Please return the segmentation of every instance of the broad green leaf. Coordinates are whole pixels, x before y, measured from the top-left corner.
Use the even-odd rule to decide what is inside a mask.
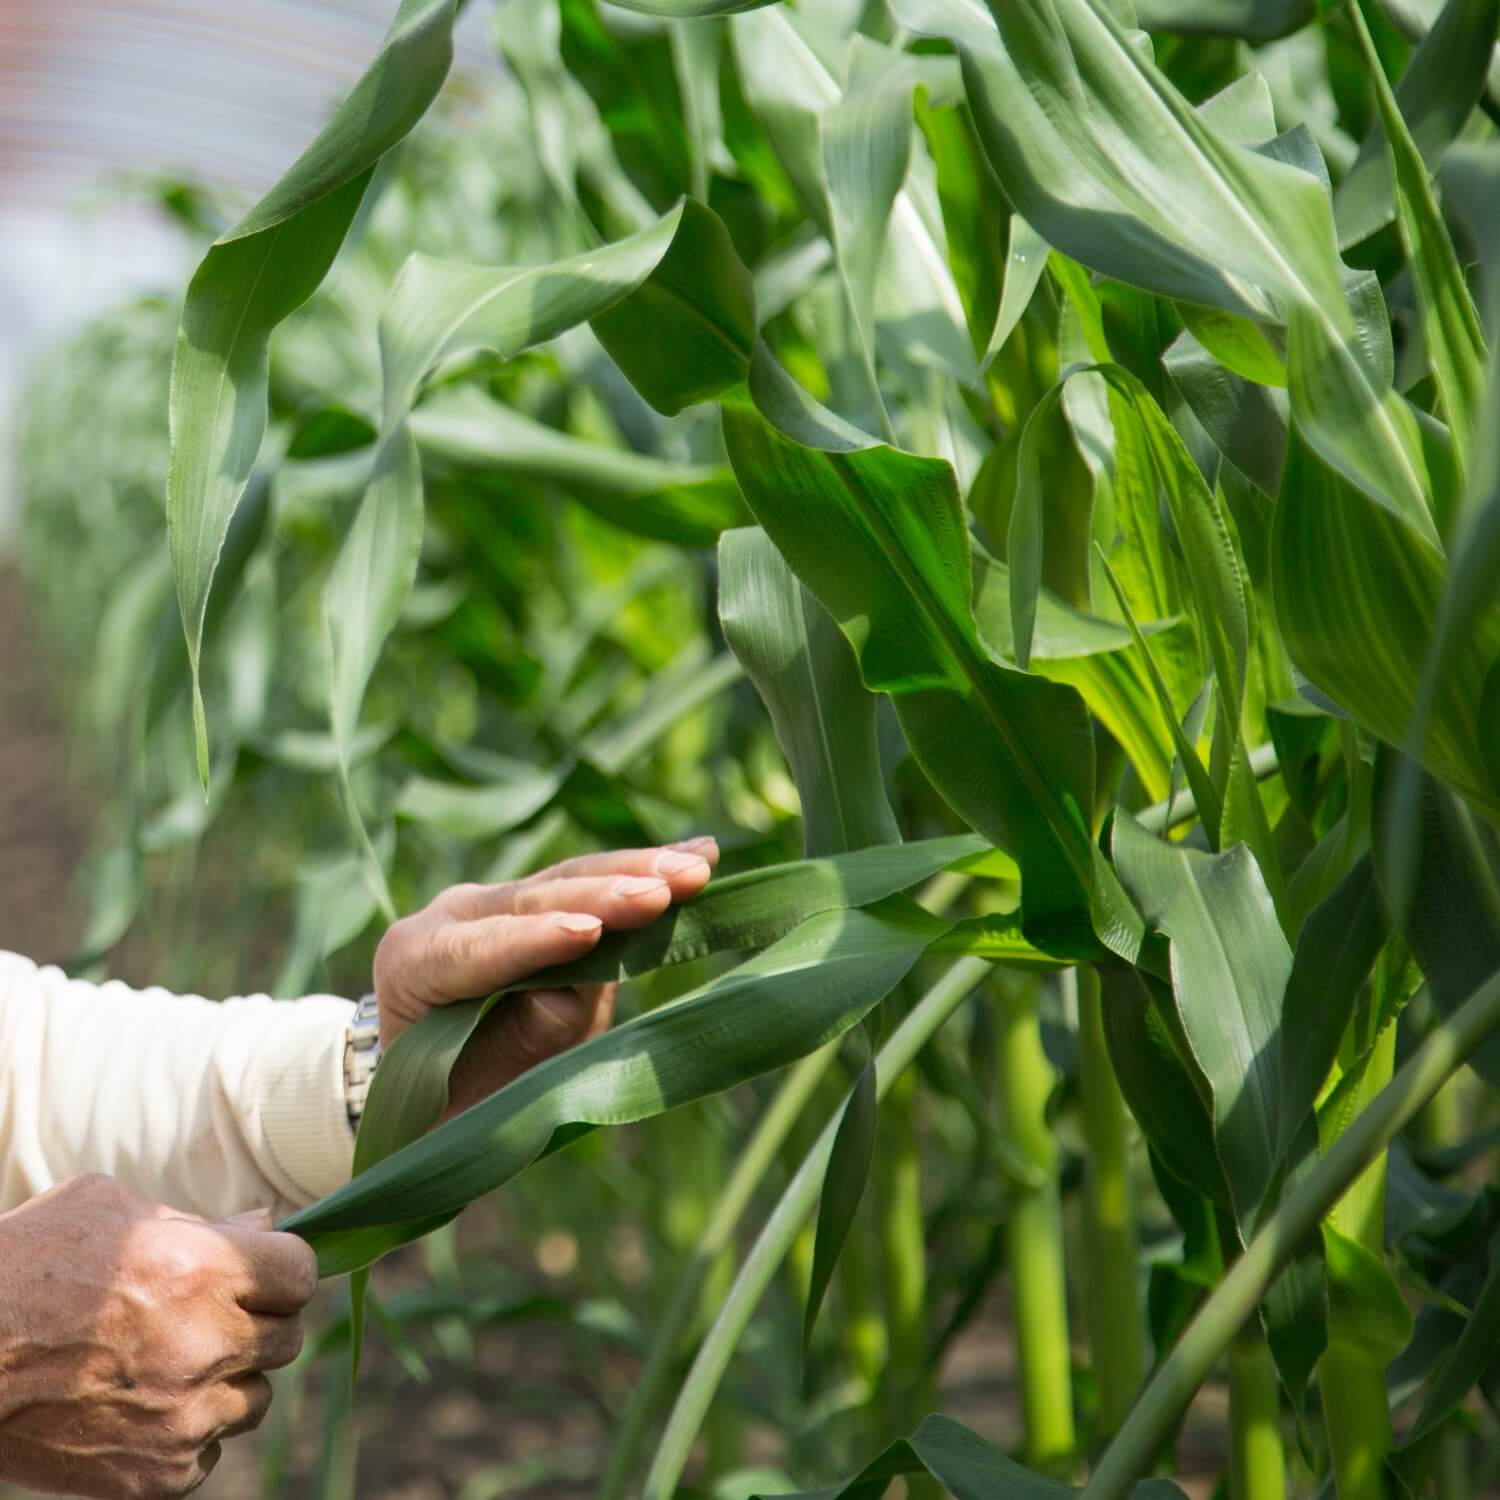
[[[1162,842],[1145,833],[1127,814],[1119,813],[1115,821],[1114,853],[1121,877],[1148,922],[1171,938],[1171,978],[1182,1029],[1211,1091],[1215,1140],[1240,1222],[1248,1226],[1276,1171],[1282,1078],[1280,1043],[1283,997],[1293,961],[1260,871],[1243,845],[1212,856]]]
[[[1409,129],[1410,138],[1429,174],[1436,172],[1449,146],[1458,138],[1485,89],[1486,79],[1494,65],[1495,36],[1500,12],[1495,0],[1448,0],[1421,38],[1395,90],[1395,102]],[[1356,244],[1395,219],[1397,208],[1383,113],[1360,146],[1359,155],[1340,183],[1333,199],[1341,249]],[[1390,7],[1394,18],[1401,21],[1401,6]]]
[[[802,798],[805,851],[810,858],[900,841],[899,830],[886,793],[876,737],[875,700],[859,681],[858,664],[839,628],[790,570],[763,530],[747,529],[726,534],[720,544],[720,619],[726,637],[766,705]],[[874,1060],[864,1065],[843,1109],[826,1170],[818,1214],[813,1267],[804,1316],[802,1345],[804,1364],[816,1320],[869,1179],[878,1107]]]
[[[987,344],[982,367],[987,368],[1010,339],[1030,303],[1046,269],[1049,247],[1037,232],[1018,213],[1012,213],[1007,228],[1007,243],[1004,278],[996,319]]]
[[[874,329],[873,276],[887,257],[902,270],[898,288],[901,321],[920,328],[931,353],[951,377],[968,382],[978,375],[961,300],[947,260],[940,226],[923,213],[914,182],[902,185],[911,151],[911,96],[918,83],[931,84],[946,60],[895,53],[864,40],[854,45],[854,68],[845,85],[815,44],[816,28],[803,14],[777,7],[737,19],[733,25],[734,49],[748,98],[806,210],[833,245],[836,265],[857,327]]]
[[[925,1418],[910,1438],[896,1440],[843,1486],[779,1497],[775,1500],[879,1500],[895,1479],[911,1475],[930,1475],[954,1500],[1073,1500],[1083,1491],[1067,1483],[1035,1473],[1010,1459],[973,1431],[944,1416],[933,1414]],[[1169,1479],[1146,1479],[1131,1488],[1131,1500],[1183,1500],[1183,1491]],[[774,1500],[769,1493],[756,1500]]]
[[[1140,969],[1109,961],[1099,966],[1106,1038],[1116,1076],[1134,1118],[1170,1177],[1227,1211],[1232,1205],[1224,1168],[1214,1144],[1209,1086],[1189,1047],[1169,988]]]
[[[1317,459],[1294,430],[1271,533],[1271,573],[1277,621],[1291,661],[1313,684],[1378,737],[1401,748],[1410,744],[1415,709],[1424,690],[1432,695],[1420,755],[1425,766],[1493,817],[1500,809],[1488,747],[1494,741],[1481,720],[1486,676],[1500,652],[1500,613],[1485,605],[1461,637],[1455,637],[1437,682],[1423,689],[1446,576],[1442,556],[1386,513],[1367,507],[1343,480]]]
[[[1373,862],[1367,857],[1360,860],[1330,896],[1310,913],[1298,937],[1284,997],[1280,1041],[1281,1093],[1279,1103],[1278,1154],[1285,1155],[1327,1081],[1363,985],[1387,936],[1387,924],[1374,878]]]
[[[1461,475],[1469,465],[1482,402],[1486,349],[1478,315],[1469,294],[1457,256],[1437,204],[1425,164],[1382,69],[1358,4],[1351,6],[1350,15],[1372,79],[1392,165],[1397,222],[1417,293],[1425,345],[1454,444]],[[1480,52],[1479,40],[1493,40],[1500,17],[1500,0],[1489,0],[1479,15],[1468,17],[1474,29],[1466,33],[1466,51]],[[1456,10],[1463,0],[1453,0],[1451,8]]]
[[[1328,1309],[1328,1334],[1330,1341],[1354,1347],[1379,1367],[1389,1363],[1410,1341],[1413,1324],[1411,1310],[1394,1275],[1381,1258],[1325,1221],[1322,1230]]]
[[[168,539],[193,676],[193,698],[200,778],[208,786],[208,744],[199,677],[205,610],[223,539],[262,445],[267,419],[268,346],[272,331],[317,289],[343,242],[377,162],[411,130],[433,101],[450,67],[455,0],[403,0],[377,56],[313,142],[260,202],[209,250],[188,287],[173,365],[170,401],[172,443],[167,478]]]
[[[1279,491],[1286,451],[1289,407],[1285,391],[1236,375],[1215,357],[1189,332],[1185,330],[1166,352],[1163,363],[1175,386],[1220,452],[1267,495],[1274,497]]]
[[[743,12],[776,2],[776,0],[607,0],[622,9],[675,19],[713,17]]]
[[[795,577],[763,531],[746,529],[726,533],[719,542],[720,618],[727,639],[767,707],[802,800],[805,851],[810,858],[899,841],[899,831],[884,788],[875,731],[874,700],[859,681],[858,666],[850,646],[826,611]]]
[[[1230,36],[1254,43],[1276,40],[1306,25],[1317,13],[1316,0],[1140,0],[1134,7],[1140,25],[1152,31],[1180,32],[1189,35]]]
[[[669,411],[701,399],[744,377],[754,322],[751,286],[716,215],[688,198],[649,228],[616,243],[549,265],[522,267],[476,266],[413,254],[397,277],[380,320],[380,339],[384,384],[382,428],[388,434],[411,408],[423,378],[447,355],[484,347],[507,359],[586,320],[598,319],[600,336],[648,398]],[[623,340],[640,340],[649,329],[653,343],[626,351]],[[665,358],[661,342],[671,338],[671,360]]]
[[[947,868],[985,852],[985,841],[970,834],[851,851],[847,854],[754,870],[717,879],[689,904],[674,907],[647,928],[607,934],[588,956],[535,981],[547,988],[623,979],[718,952],[752,950],[776,941],[814,914],[840,908],[866,906],[911,888]]]
[[[1441,1013],[1448,1016],[1475,986],[1500,970],[1500,853],[1493,832],[1449,791],[1427,775],[1415,777],[1415,827],[1392,827],[1393,791],[1401,786],[1407,770],[1392,756],[1377,763],[1373,846],[1377,875],[1397,926],[1403,931]],[[1500,1044],[1491,1039],[1467,1061],[1493,1088],[1500,1089]]]
[[[760,955],[688,996],[640,1017],[540,1065],[470,1109],[379,1162],[330,1196],[290,1216],[279,1226],[311,1242],[325,1276],[359,1269],[401,1243],[420,1237],[588,1126],[623,1124],[649,1117],[786,1065],[849,1029],[903,977],[944,925],[906,903],[879,911],[835,911],[814,917]],[[391,1050],[383,1069],[406,1043],[412,1052],[423,1044],[415,1029]]]
[[[880,445],[817,405],[789,380],[762,346],[750,376],[753,401],[726,404],[723,423],[730,457],[749,504],[789,564],[839,622],[856,650],[867,687],[890,694],[919,764],[964,817],[1018,860],[1024,872],[1023,897],[1027,937],[1045,949],[1055,942],[1093,948],[1088,912],[1102,942],[1132,949],[1136,929],[1089,834],[1093,776],[1092,740],[1082,701],[1070,690],[1004,666],[984,647],[973,622],[970,541],[950,466]]]
[[[1150,645],[1141,632],[1119,579],[1101,553],[1101,562],[1146,669],[1161,717],[1170,727],[1177,758],[1195,799],[1197,811],[1212,850],[1220,848],[1222,808],[1218,792],[1202,763],[1197,750],[1179,721],[1167,686],[1151,652]]]
[[[682,464],[573,437],[492,400],[470,385],[423,403],[411,416],[410,427],[429,470],[461,472],[483,483],[500,474],[551,485],[612,523],[636,534],[691,547],[711,545],[722,531],[746,520],[744,505],[731,473],[723,466]]]
[[[805,1364],[817,1318],[839,1259],[852,1228],[870,1176],[873,1161],[878,1110],[876,1069],[873,1057],[861,1070],[842,1110],[830,1153],[819,1206],[809,1287],[802,1328],[802,1356]]]
[[[384,643],[400,616],[416,574],[423,530],[423,494],[419,460],[410,434],[403,427],[382,450],[375,473],[328,578],[323,597],[323,615],[331,653],[330,718],[345,803],[366,873],[389,921],[396,915],[382,868],[366,832],[349,779],[350,757],[364,694]]]
[[[1262,386],[1285,387],[1287,379],[1284,358],[1259,324],[1220,309],[1195,307],[1191,304],[1181,303],[1176,306],[1189,335],[1194,339],[1235,375]]]
[[[872,905],[920,883],[949,866],[984,853],[984,841],[971,835],[859,850],[840,856],[754,870],[714,881],[690,903],[673,907],[648,928],[608,933],[586,958],[527,980],[526,988],[558,988],[623,979],[715,954],[770,947],[819,915]],[[447,1098],[447,1076],[462,1044],[482,1017],[485,1007],[476,1002],[435,1009],[389,1052],[373,1082],[356,1149],[361,1162],[374,1162],[420,1135],[437,1119]]]
[[[1455,1410],[1491,1365],[1500,1335],[1500,1259],[1492,1245],[1490,1251],[1490,1267],[1468,1318],[1437,1378],[1427,1391],[1418,1415],[1403,1439],[1402,1448],[1410,1448],[1430,1433]]]
[[[1326,182],[1269,152],[1251,150],[1225,137],[1183,98],[1106,9],[1084,0],[1046,0],[1029,6],[994,5],[993,18],[974,0],[895,0],[898,17],[914,31],[948,37],[961,49],[970,101],[994,167],[1015,206],[1049,243],[1100,271],[1148,291],[1288,327],[1292,405],[1311,442],[1370,496],[1424,536],[1435,537],[1430,463],[1417,417],[1364,354],[1336,248]]]

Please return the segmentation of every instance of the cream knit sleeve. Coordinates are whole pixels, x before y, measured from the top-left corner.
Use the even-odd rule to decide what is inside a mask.
[[[343,1030],[353,1010],[351,1002],[324,995],[283,1003],[259,996],[215,1002],[156,989],[136,991],[116,981],[96,987],[0,950],[0,1210],[8,1209],[60,1180],[85,1172],[107,1173],[150,1199],[215,1218],[267,1206],[279,1216],[330,1191],[349,1176],[353,1142],[343,1099]]]

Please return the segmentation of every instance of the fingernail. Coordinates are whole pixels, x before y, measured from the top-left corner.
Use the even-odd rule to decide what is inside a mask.
[[[665,888],[665,881],[655,877],[628,877],[618,880],[613,887],[613,894],[620,897],[630,897],[656,893]]]
[[[269,1207],[261,1207],[247,1210],[232,1216],[229,1222],[252,1228],[271,1229],[274,1217]]]
[[[581,935],[596,933],[602,928],[602,922],[598,917],[579,913],[557,913],[552,916],[552,924],[569,932]]]
[[[699,856],[682,852],[666,852],[657,857],[656,868],[662,875],[695,872],[706,868],[706,862]]]
[[[713,836],[699,836],[691,839],[674,842],[669,847],[673,849],[694,852],[706,852],[717,848],[717,839]]]

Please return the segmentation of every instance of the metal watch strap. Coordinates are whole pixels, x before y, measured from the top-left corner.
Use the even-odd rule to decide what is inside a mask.
[[[344,1086],[346,1106],[351,1126],[357,1129],[364,1109],[372,1076],[381,1056],[378,1003],[374,994],[368,994],[359,1001],[354,1014],[347,1026],[344,1056]]]

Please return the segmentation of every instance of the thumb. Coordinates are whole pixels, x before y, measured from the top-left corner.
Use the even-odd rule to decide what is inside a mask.
[[[270,1232],[274,1227],[274,1217],[269,1207],[257,1207],[231,1216],[226,1222],[252,1230]]]

